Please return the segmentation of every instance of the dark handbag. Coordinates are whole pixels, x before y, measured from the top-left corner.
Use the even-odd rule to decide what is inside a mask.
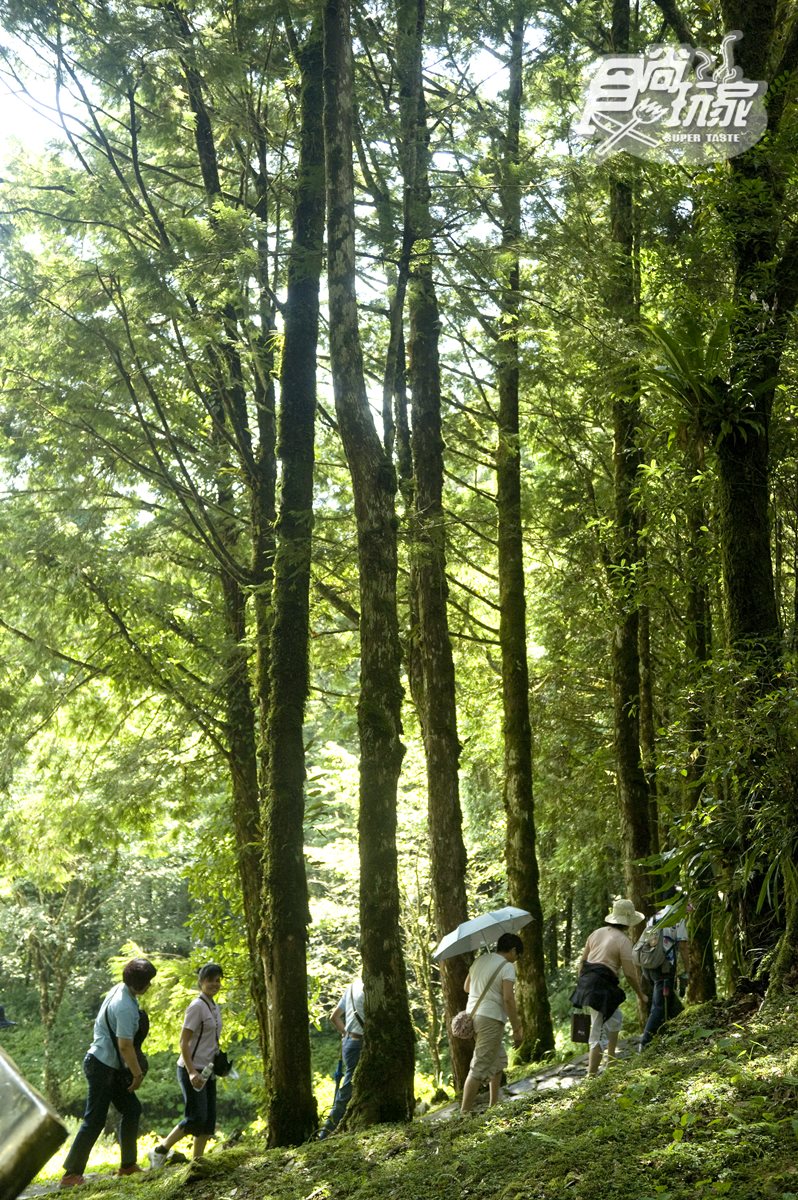
[[[576,1043],[588,1043],[591,1024],[591,1018],[589,1014],[578,1011],[573,1011],[571,1018],[571,1040]]]
[[[146,1075],[149,1067],[148,1060],[142,1049],[142,1044],[148,1035],[150,1028],[149,1016],[145,1010],[139,1009],[139,1025],[133,1039],[134,1050],[142,1075]],[[104,1016],[106,1025],[113,1042],[120,1064],[118,1070],[127,1084],[132,1083],[133,1075],[123,1060],[119,1048],[118,1040],[109,1020],[107,1009],[108,1000],[106,998]]]
[[[231,1073],[233,1064],[224,1051],[218,1050],[213,1059],[213,1072],[215,1076],[224,1077]]]

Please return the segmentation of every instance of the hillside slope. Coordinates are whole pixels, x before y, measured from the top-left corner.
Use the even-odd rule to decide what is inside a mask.
[[[798,1138],[798,997],[766,1002],[757,1012],[758,999],[708,1004],[688,1010],[658,1045],[563,1093],[538,1093],[507,1103],[483,1115],[439,1123],[417,1122],[409,1127],[386,1127],[360,1135],[346,1134],[290,1151],[261,1152],[246,1146],[210,1156],[201,1164],[79,1190],[82,1197],[132,1191],[142,1200],[185,1197],[194,1200],[537,1200],[700,1200],[728,1195],[736,1200],[798,1200],[797,1142]]]

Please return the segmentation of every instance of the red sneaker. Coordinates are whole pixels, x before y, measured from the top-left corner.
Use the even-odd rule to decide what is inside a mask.
[[[71,1174],[65,1174],[59,1182],[59,1188],[65,1188],[75,1186],[79,1186],[85,1184],[85,1180],[83,1175]]]
[[[142,1173],[142,1168],[135,1164],[132,1165],[121,1167],[117,1170],[116,1174],[119,1176],[127,1176]]]

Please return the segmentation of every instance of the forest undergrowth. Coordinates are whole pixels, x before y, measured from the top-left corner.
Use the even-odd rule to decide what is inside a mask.
[[[291,1150],[264,1151],[245,1144],[209,1154],[201,1164],[176,1167],[129,1181],[109,1180],[79,1191],[82,1197],[127,1193],[145,1200],[455,1200],[704,1200],[728,1195],[736,1200],[798,1200],[798,1111],[798,996],[760,1002],[755,997],[690,1007],[645,1053],[618,1063],[601,1075],[560,1093],[545,1092],[506,1102],[489,1113],[437,1122],[420,1120],[409,1126],[381,1127],[362,1134],[346,1134]]]

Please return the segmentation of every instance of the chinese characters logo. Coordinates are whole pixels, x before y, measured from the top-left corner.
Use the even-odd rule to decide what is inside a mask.
[[[705,163],[736,156],[755,144],[763,135],[768,121],[763,99],[768,83],[745,80],[741,67],[734,65],[734,43],[743,37],[740,31],[732,31],[722,39],[719,64],[705,49],[685,46],[654,45],[641,55],[622,54],[603,57],[594,64],[585,93],[585,102],[575,133],[584,136],[600,135],[594,150],[601,159],[621,150],[658,161],[682,161]]]

